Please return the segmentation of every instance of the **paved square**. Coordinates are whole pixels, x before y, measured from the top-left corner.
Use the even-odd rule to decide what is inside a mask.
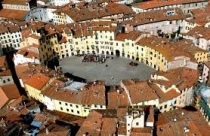
[[[78,76],[84,78],[88,81],[100,80],[104,80],[106,83],[106,85],[119,85],[120,81],[123,79],[129,79],[136,78],[140,79],[145,80],[150,78],[151,72],[152,74],[155,70],[144,64],[136,61],[138,64],[138,66],[130,66],[129,64],[132,60],[124,58],[115,57],[114,56],[112,60],[110,56],[105,63],[91,62],[82,62],[83,57],[79,57],[74,56],[60,60],[60,66],[61,66],[64,73],[68,72],[76,76]],[[105,66],[108,65],[108,67]]]

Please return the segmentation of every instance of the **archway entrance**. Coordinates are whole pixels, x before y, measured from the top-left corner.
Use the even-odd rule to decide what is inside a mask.
[[[118,50],[116,50],[115,53],[118,58],[120,55],[120,51]]]

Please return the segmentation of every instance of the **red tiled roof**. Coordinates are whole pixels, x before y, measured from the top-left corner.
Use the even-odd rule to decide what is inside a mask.
[[[127,95],[123,88],[119,87],[115,88],[116,87],[112,87],[108,93],[108,104],[107,108],[110,109],[116,109],[120,107],[124,107],[125,105],[125,107],[129,106],[129,103]]]
[[[52,123],[50,123],[47,127],[43,128],[37,135],[38,136],[47,136],[45,135],[54,136],[65,136],[69,135],[70,129],[66,127],[60,126],[56,124]]]
[[[38,48],[39,50],[39,45],[33,45],[29,46],[19,49],[17,53],[15,54],[20,54],[27,58],[32,58],[30,59],[36,58],[34,59],[39,59],[39,53]]]
[[[5,56],[1,56],[0,59],[0,67],[3,67],[4,66],[6,61],[6,57]]]
[[[0,105],[0,109],[9,101],[7,100],[15,99],[19,97],[20,95],[18,90],[15,84],[10,84],[6,85],[0,86],[0,100],[1,98]]]
[[[189,87],[194,85],[197,81],[198,77],[198,71],[196,70],[184,67],[180,67],[182,68],[171,69],[173,70],[168,70],[167,72],[163,72],[159,71],[155,72],[154,75],[162,76],[168,79],[169,80],[164,80],[156,79],[152,80],[153,82],[158,84],[161,85],[165,86],[166,90],[168,87],[172,87],[170,86],[175,85],[178,89],[182,90],[186,88],[190,88]]]
[[[122,82],[127,90],[128,90],[132,104],[138,103],[146,101],[158,99],[158,97],[151,87],[148,85],[147,81],[142,81],[138,79],[133,79],[131,80],[122,80]]]
[[[151,87],[155,92],[159,98],[160,103],[170,100],[179,96],[181,94],[176,91],[177,90],[172,89],[165,93],[155,84],[153,83],[149,83]]]
[[[25,5],[29,2],[26,0],[3,0],[2,3],[2,4],[6,4],[17,5]]]
[[[192,61],[196,62],[195,57],[194,58],[195,53],[201,52],[205,53],[208,52],[204,50],[197,47],[193,45],[192,41],[188,40],[181,40],[172,42],[172,41],[167,40],[167,39],[154,36],[150,36],[152,37],[146,37],[139,40],[138,43],[139,45],[143,45],[148,47],[154,50],[155,50],[163,55],[166,59],[168,61],[174,60],[175,57],[182,56],[189,57],[191,60]]]
[[[102,122],[102,115],[99,113],[95,111],[92,111],[88,116],[84,122],[83,123],[76,135],[76,136],[80,136],[86,134],[87,132],[89,136],[90,135],[99,136],[100,134],[100,130]],[[96,130],[98,129],[99,131]]]
[[[182,20],[186,19],[189,15],[188,14],[184,14],[182,10],[179,8],[175,8],[177,9],[168,9],[160,10],[152,11],[154,10],[150,11],[141,13],[135,15],[133,19],[131,20],[124,21],[123,24],[129,24],[133,26],[137,26],[140,25],[153,23],[158,22],[165,21],[178,20]],[[174,14],[169,16],[168,14],[167,16],[167,12],[170,11],[174,11]]]
[[[124,41],[127,39],[128,40],[137,41],[135,40],[139,39],[142,33],[138,31],[132,31],[128,33],[120,33],[116,36],[115,40]]]
[[[29,11],[19,10],[6,9],[2,9],[1,11],[0,9],[0,17],[8,18],[11,19],[24,20],[24,18],[28,12]]]
[[[151,1],[140,2],[132,5],[135,7],[137,7],[143,9],[150,9],[154,8],[167,6],[172,5],[184,4],[198,2],[203,2],[208,0],[149,0]]]
[[[50,79],[50,78],[40,73],[36,73],[38,74],[35,74],[29,79],[24,83],[36,89],[40,90],[47,84]]]

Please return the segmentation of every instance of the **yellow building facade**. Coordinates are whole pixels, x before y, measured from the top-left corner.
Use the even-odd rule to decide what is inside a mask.
[[[48,57],[48,59],[55,56],[55,52],[59,59],[81,54],[93,54],[114,55],[131,59],[136,60],[142,62],[151,67],[157,70],[167,71],[170,67],[168,63],[176,61],[176,57],[184,56],[188,57],[192,62],[194,58],[199,62],[206,62],[208,59],[206,51],[192,47],[189,46],[189,51],[191,47],[193,52],[186,51],[188,50],[183,48],[184,52],[179,53],[183,47],[178,44],[184,44],[184,39],[182,43],[178,42],[171,42],[172,44],[170,46],[170,42],[165,39],[140,33],[141,32],[133,31],[126,33],[122,33],[116,22],[109,23],[111,22],[98,26],[90,26],[82,24],[77,24],[70,27],[64,27],[62,35],[63,39],[59,41],[57,34],[54,34],[45,39],[41,45],[40,54],[43,63]],[[189,57],[189,53],[195,57],[193,58]],[[72,29],[75,27],[75,30]],[[122,35],[121,37],[118,35]]]

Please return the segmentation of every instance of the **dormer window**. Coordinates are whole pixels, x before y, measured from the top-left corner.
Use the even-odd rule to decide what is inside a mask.
[[[167,16],[171,16],[175,14],[175,11],[167,11],[166,14]]]

